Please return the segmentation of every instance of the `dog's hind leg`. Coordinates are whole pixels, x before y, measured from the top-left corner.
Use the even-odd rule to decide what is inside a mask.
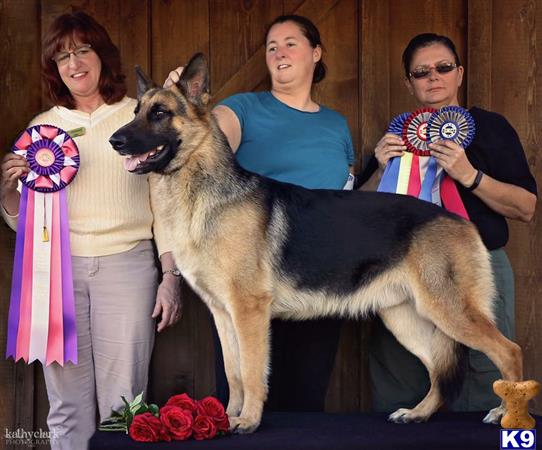
[[[256,295],[245,290],[245,295],[235,295],[231,302],[232,320],[239,346],[240,368],[244,398],[243,405],[240,416],[230,419],[230,429],[237,433],[250,433],[257,429],[260,423],[264,404],[267,396],[267,378],[269,363],[270,343],[271,296],[267,294]]]
[[[402,345],[421,360],[428,372],[431,386],[429,391],[423,400],[413,409],[401,408],[390,415],[389,420],[397,423],[418,422],[426,421],[443,403],[443,390],[451,384],[461,384],[460,370],[458,372],[458,346],[455,342],[445,335],[429,321],[421,317],[417,312],[414,305],[410,300],[399,305],[380,310],[379,314],[387,328],[391,331]]]
[[[495,325],[490,315],[482,308],[478,306],[483,300],[480,294],[472,291],[467,288],[460,290],[453,287],[439,292],[430,293],[429,289],[416,289],[415,295],[417,306],[421,313],[430,320],[447,335],[458,342],[484,353],[497,366],[504,380],[521,381],[523,376],[522,361],[522,352],[519,346],[502,335]],[[497,423],[505,412],[504,404],[490,411],[483,421],[487,423]]]
[[[424,317],[431,321],[444,333],[456,341],[484,353],[497,367],[505,380],[522,381],[522,352],[519,346],[503,336],[493,323],[492,300],[495,294],[490,256],[474,227],[465,225],[460,227],[454,226],[449,221],[439,220],[420,230],[420,236],[414,239],[409,253],[406,271],[417,311]],[[497,423],[505,409],[501,406],[490,412],[484,421]]]
[[[468,307],[466,313],[461,323],[453,323],[449,318],[440,322],[437,318],[436,322],[438,326],[442,327],[444,332],[463,344],[480,351],[486,354],[491,361],[495,364],[500,371],[504,380],[519,381],[523,380],[522,359],[522,352],[519,346],[502,335],[493,322],[478,311],[470,311]],[[498,423],[505,412],[505,407],[503,403],[498,407],[493,409],[488,413],[484,419],[484,423]]]
[[[229,400],[226,412],[230,418],[239,416],[243,405],[243,389],[241,375],[239,351],[239,346],[230,314],[224,309],[217,307],[210,307],[220,341],[223,355],[224,366],[229,388]]]

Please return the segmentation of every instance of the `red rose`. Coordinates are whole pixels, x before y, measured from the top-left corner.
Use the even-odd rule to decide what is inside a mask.
[[[199,440],[211,439],[215,436],[217,432],[217,428],[213,421],[213,419],[207,416],[199,415],[195,419],[192,427],[193,429],[193,435],[194,439]]]
[[[192,435],[192,426],[193,422],[192,411],[184,410],[176,406],[170,405],[166,405],[160,409],[160,420],[171,437],[175,440],[186,440]]]
[[[172,440],[172,436],[171,435],[164,425],[162,423],[162,426],[160,432],[160,439],[158,440],[163,441],[169,442]]]
[[[227,414],[225,412],[224,407],[219,400],[213,397],[205,397],[205,398],[197,402],[197,413],[203,416],[207,416],[211,418],[219,431],[227,432],[229,429],[229,422]]]
[[[130,426],[129,433],[130,436],[133,440],[143,442],[155,442],[159,441],[163,433],[163,426],[159,419],[150,413],[146,412],[135,416]]]
[[[165,406],[176,406],[184,410],[187,410],[193,413],[197,412],[196,411],[196,402],[192,399],[185,393],[177,395],[175,395],[169,398]]]

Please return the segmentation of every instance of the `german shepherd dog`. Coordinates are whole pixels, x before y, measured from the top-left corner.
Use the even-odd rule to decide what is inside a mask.
[[[506,380],[522,380],[522,352],[519,346],[504,337],[495,327],[492,306],[494,287],[489,255],[474,225],[434,205],[408,196],[371,192],[311,190],[259,176],[240,167],[208,106],[208,69],[205,57],[197,53],[186,66],[178,83],[167,89],[159,88],[137,68],[138,101],[134,120],[114,133],[110,141],[115,150],[127,157],[126,168],[138,174],[150,173],[155,212],[162,220],[172,240],[174,261],[192,288],[208,306],[214,318],[223,351],[230,396],[227,410],[233,432],[250,433],[259,426],[266,396],[270,356],[270,320],[275,317],[300,320],[326,316],[357,317],[376,312],[400,343],[421,360],[430,375],[431,387],[425,398],[413,409],[399,409],[388,417],[395,422],[426,421],[441,405],[447,391],[458,377],[459,349],[464,345],[484,352],[499,369]],[[505,412],[503,404],[489,412],[484,421],[496,423]]]

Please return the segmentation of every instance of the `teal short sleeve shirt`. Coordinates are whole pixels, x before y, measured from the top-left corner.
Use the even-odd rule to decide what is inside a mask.
[[[348,178],[350,165],[354,164],[354,154],[351,136],[346,119],[341,114],[321,105],[319,112],[305,112],[292,108],[278,100],[269,92],[237,94],[224,100],[219,104],[229,107],[238,117],[241,127],[241,142],[236,154],[237,161],[245,169],[276,180],[290,183],[313,189],[319,188],[328,189],[342,189]]]

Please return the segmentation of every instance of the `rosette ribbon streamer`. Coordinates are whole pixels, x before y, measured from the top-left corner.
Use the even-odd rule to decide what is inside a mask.
[[[457,106],[448,106],[442,108],[432,115],[428,122],[427,133],[429,142],[435,142],[439,140],[451,140],[460,146],[464,149],[468,147],[474,138],[475,132],[475,123],[470,113],[464,108]],[[470,219],[462,201],[456,185],[452,179],[442,170],[440,170],[437,177],[435,184],[440,186],[440,198],[441,202],[446,209],[468,219]]]
[[[77,146],[67,132],[50,125],[36,125],[25,130],[18,138],[12,148],[13,152],[26,158],[31,171],[21,178],[22,186],[18,220],[9,314],[6,357],[13,357],[16,361],[22,358],[28,364],[38,359],[42,364],[48,365],[55,361],[62,365],[69,361],[77,364],[77,339],[67,204],[65,187],[73,180],[78,170],[80,161]]]
[[[465,148],[471,143],[474,136],[474,122],[468,111],[458,107],[445,107],[439,110],[428,108],[422,108],[410,113],[404,113],[391,120],[387,133],[392,133],[402,137],[406,144],[407,150],[401,157],[394,157],[388,162],[377,191],[410,195],[439,205],[467,219],[469,218],[453,181],[438,164],[436,159],[431,156],[428,144],[441,139],[450,139]]]

